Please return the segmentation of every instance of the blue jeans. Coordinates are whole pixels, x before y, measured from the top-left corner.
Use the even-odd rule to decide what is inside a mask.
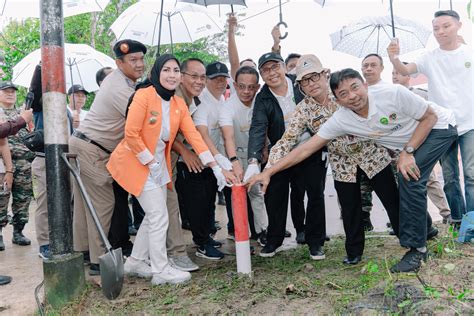
[[[426,184],[434,166],[438,162],[457,139],[457,131],[455,127],[449,126],[449,129],[433,129],[420,147],[414,152],[414,157],[421,174],[420,179],[416,181],[408,181],[399,173],[400,214],[400,244],[405,247],[417,248],[426,246],[427,228],[431,226],[431,219],[427,210],[427,191]]]
[[[441,162],[443,173],[443,177],[445,182],[444,189],[451,211],[451,216],[453,220],[460,221],[463,215],[467,211],[474,211],[474,130],[470,130],[470,131],[458,137],[457,139],[442,158]],[[458,148],[460,148],[464,176],[465,196],[465,201],[461,189],[460,180],[458,154]]]

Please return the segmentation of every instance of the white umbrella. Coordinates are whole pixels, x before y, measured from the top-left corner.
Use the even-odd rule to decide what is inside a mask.
[[[225,22],[217,16],[207,13],[204,8],[191,4],[177,3],[176,6],[165,6],[163,10],[163,24],[161,30],[161,39],[159,43],[159,36],[160,2],[143,1],[135,4],[126,9],[117,19],[110,28],[116,36],[117,40],[126,39],[133,39],[150,46],[155,46],[163,44],[184,43],[193,42],[198,39],[222,32]]]
[[[115,63],[113,59],[85,44],[69,44],[65,43],[65,70],[66,90],[73,84],[80,84],[89,92],[95,91],[99,88],[95,80],[96,71],[104,67],[110,67],[115,68]],[[34,70],[36,66],[41,60],[41,50],[37,49],[25,57],[13,67],[13,83],[25,87],[29,87]],[[71,73],[72,75],[72,83],[71,80]]]
[[[0,16],[16,18],[27,18],[31,17],[36,18],[40,18],[40,0],[0,0]],[[72,16],[84,13],[103,11],[110,1],[111,0],[63,0],[63,13],[64,17]]]
[[[330,34],[333,49],[342,52],[358,57],[363,57],[371,53],[376,53],[382,56],[387,56],[386,49],[393,37],[392,32],[394,27],[397,37],[402,45],[401,55],[425,47],[431,32],[423,26],[414,21],[397,17],[393,18],[394,22],[393,24],[391,16],[380,16],[378,17],[365,17],[355,23],[351,23],[335,33]]]

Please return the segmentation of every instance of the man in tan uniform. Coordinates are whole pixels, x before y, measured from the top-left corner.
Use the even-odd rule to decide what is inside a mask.
[[[69,144],[70,153],[75,153],[80,164],[80,173],[86,189],[97,212],[101,224],[106,234],[108,234],[114,209],[115,202],[113,186],[113,180],[106,167],[110,154],[124,137],[124,129],[127,106],[130,95],[134,92],[136,80],[142,77],[145,69],[144,58],[147,49],[142,43],[132,40],[121,40],[115,44],[113,49],[116,56],[116,62],[117,68],[104,80],[87,116],[70,139]],[[81,196],[78,186],[74,183],[73,193],[75,197],[73,220],[73,228],[74,250],[79,251],[90,251],[90,275],[96,275],[100,274],[98,257],[105,252],[105,248],[91,216]]]

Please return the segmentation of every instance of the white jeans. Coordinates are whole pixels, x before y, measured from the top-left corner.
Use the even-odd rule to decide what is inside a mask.
[[[152,190],[142,192],[137,198],[145,213],[145,215],[136,236],[131,256],[136,259],[143,260],[150,258],[152,273],[158,273],[162,272],[168,261],[166,247],[166,240],[168,225],[168,213],[166,204],[167,198],[167,187],[164,185],[160,187]]]

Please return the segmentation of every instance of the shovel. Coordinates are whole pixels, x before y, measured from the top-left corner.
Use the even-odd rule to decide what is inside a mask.
[[[62,153],[62,159],[63,159],[73,175],[80,189],[83,198],[93,218],[94,222],[106,248],[106,253],[100,256],[99,259],[101,282],[102,291],[108,299],[114,299],[119,296],[123,285],[124,273],[122,249],[121,248],[113,249],[107,238],[98,218],[97,214],[88,194],[87,193],[79,174],[79,162],[76,160],[76,164],[77,168],[72,166],[69,162],[69,158],[77,159],[77,154]]]

